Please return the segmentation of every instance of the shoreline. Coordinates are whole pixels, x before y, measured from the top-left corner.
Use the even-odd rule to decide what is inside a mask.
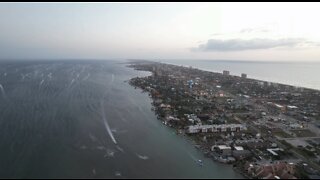
[[[319,95],[320,91],[312,89],[264,81],[223,74],[199,69],[163,63],[148,61],[134,61],[126,63],[128,68],[132,68],[137,71],[145,71],[152,74],[145,77],[136,77],[129,80],[129,84],[134,87],[141,89],[143,93],[147,92],[148,96],[152,99],[152,110],[160,121],[165,125],[175,130],[176,135],[183,136],[197,149],[206,157],[216,162],[231,166],[234,171],[246,178],[255,178],[243,169],[246,162],[250,162],[253,157],[248,157],[232,159],[232,156],[225,156],[212,151],[214,146],[218,142],[222,144],[221,140],[224,139],[222,134],[228,135],[228,133],[212,134],[200,129],[200,133],[194,134],[190,130],[192,124],[199,124],[194,127],[196,127],[202,124],[200,119],[196,118],[198,123],[189,123],[185,116],[193,111],[195,106],[186,104],[182,102],[188,103],[202,101],[210,104],[210,100],[202,99],[194,96],[194,92],[204,92],[203,87],[207,87],[206,91],[208,91],[207,79],[216,77],[223,84],[224,81],[234,83],[238,81],[245,84],[249,84],[253,89],[257,87],[265,87],[271,90],[276,88],[280,93],[285,89],[293,93],[302,94],[306,99],[310,98],[307,94],[314,94]],[[237,92],[238,88],[229,87],[227,83],[222,89],[227,97],[236,98],[233,94]],[[199,84],[191,84],[195,86],[191,91],[191,86],[186,84],[188,78],[184,76],[192,76],[190,78],[200,83],[201,87],[197,87]],[[249,131],[242,132],[242,136],[252,130],[257,133],[261,131],[251,126]],[[264,133],[265,138],[278,144],[278,141],[273,140],[270,136]],[[223,99],[225,98],[214,95],[214,99]],[[238,129],[235,133],[237,137],[241,130]],[[245,112],[253,113],[257,110],[250,111],[246,110]],[[184,97],[193,99],[192,101],[186,100]],[[215,143],[210,142],[212,138],[215,139]],[[199,118],[201,114],[194,112]],[[249,91],[248,98],[252,96]],[[236,120],[242,124],[244,122]],[[220,87],[217,86],[220,93]],[[209,87],[215,88],[213,85]],[[200,105],[206,108],[207,106]],[[206,140],[208,136],[209,141]],[[183,81],[180,80],[182,77]],[[187,72],[192,71],[192,73]],[[304,102],[299,103],[304,104]]]
[[[222,75],[222,73],[221,72],[208,69],[204,69],[199,67],[194,67],[194,66],[178,64],[166,62],[159,61],[145,60],[130,60],[121,64],[131,64],[144,62],[151,63],[157,63],[169,65],[181,67],[185,68],[189,68],[197,70],[215,74],[219,74]],[[283,86],[287,86],[295,88],[308,90],[313,91],[319,91],[320,93],[320,89],[313,88],[297,85],[286,84],[284,83],[272,81],[259,79],[257,78],[252,78],[248,77],[247,79],[253,81],[265,82],[268,83],[273,84],[277,84]],[[241,78],[241,76],[237,75],[230,74],[230,76],[232,76],[236,78]],[[152,73],[151,71],[145,70],[137,70],[140,71],[146,71]],[[268,63],[270,62],[266,62],[264,63]],[[221,61],[216,61],[219,62]],[[245,62],[247,61],[242,61]],[[239,62],[234,62],[237,63]],[[298,62],[301,63],[303,62]],[[209,59],[208,61],[210,61]],[[261,63],[260,61],[259,63]]]
[[[320,88],[317,88],[307,87],[303,85],[297,85],[289,84],[281,82],[279,82],[272,80],[263,80],[263,78],[261,77],[251,77],[253,78],[248,78],[248,79],[265,82],[277,84],[281,85],[292,86],[294,87],[307,89],[312,90],[320,91]],[[187,68],[192,67],[192,68],[215,73],[219,73],[222,74],[218,71],[215,71],[215,70],[198,67],[191,66],[187,65],[182,65],[182,62],[181,64],[169,62],[155,61],[149,61],[152,62],[156,62],[173,65],[177,66],[181,66]],[[258,64],[269,63],[274,63],[285,64],[289,62],[266,62],[255,62],[239,61],[241,62],[235,61],[212,61],[214,62],[218,62],[218,63],[222,62],[233,63],[254,63]],[[231,76],[232,76],[241,77],[238,75],[231,74]],[[295,63],[299,64],[301,64],[304,62],[299,62],[301,61]],[[317,63],[315,62],[308,62],[311,63]],[[209,62],[210,62],[210,60],[206,60]]]
[[[248,176],[240,170],[235,168],[232,163],[224,163],[217,160],[216,158],[209,155],[208,154],[208,150],[204,150],[207,149],[201,144],[197,143],[196,139],[193,138],[189,136],[184,132],[179,132],[179,129],[173,127],[169,125],[165,124],[166,121],[162,119],[156,111],[157,106],[154,105],[154,99],[151,94],[143,90],[142,91],[141,93],[146,93],[148,96],[152,101],[151,105],[152,107],[151,111],[152,110],[156,116],[157,120],[159,121],[168,128],[175,131],[175,135],[180,136],[180,137],[185,139],[189,143],[206,158],[210,159],[211,161],[216,162],[219,164],[222,164],[226,166],[232,167],[233,171],[234,171],[240,175],[245,178],[250,179],[250,177]],[[129,80],[128,79],[128,83],[135,88],[137,88],[142,89],[137,86],[135,86],[129,83],[131,81]],[[133,70],[147,72],[151,73],[153,72],[142,70],[137,70],[135,69]],[[145,77],[152,76],[152,73],[151,75],[143,76]],[[123,63],[126,64],[132,64],[130,63]]]

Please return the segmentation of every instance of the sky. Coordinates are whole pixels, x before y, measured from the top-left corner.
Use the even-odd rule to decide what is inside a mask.
[[[0,59],[215,59],[261,61],[320,61],[320,24],[317,20],[320,16],[320,3],[236,3],[231,3],[0,3]]]

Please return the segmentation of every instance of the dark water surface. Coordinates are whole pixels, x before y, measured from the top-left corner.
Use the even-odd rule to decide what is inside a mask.
[[[223,165],[204,158],[201,152],[197,151],[185,138],[176,135],[173,130],[165,126],[157,120],[151,109],[151,100],[148,95],[132,87],[125,81],[136,76],[144,76],[149,73],[135,71],[118,62],[112,61],[74,61],[18,62],[13,61],[9,62],[0,62],[0,178],[171,178],[242,178],[239,174],[235,173],[230,166]],[[199,166],[196,162],[199,158],[205,162],[203,167]]]

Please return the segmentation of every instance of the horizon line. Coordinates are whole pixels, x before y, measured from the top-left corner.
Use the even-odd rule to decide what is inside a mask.
[[[320,61],[308,60],[296,60],[292,61],[288,60],[255,60],[235,59],[218,59],[188,58],[1,58],[0,61],[59,61],[64,60],[68,61],[85,60],[106,60],[110,61],[115,60],[138,60],[159,61],[205,61],[226,62],[239,62],[258,63],[303,63],[320,63]]]

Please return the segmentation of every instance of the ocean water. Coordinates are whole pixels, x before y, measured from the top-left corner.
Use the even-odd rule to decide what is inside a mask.
[[[151,100],[146,93],[129,85],[126,81],[133,77],[149,75],[148,73],[135,71],[116,61],[28,61],[24,62],[9,61],[0,63],[0,178],[242,178],[242,176],[233,171],[232,167],[214,162],[210,159],[204,157],[186,138],[176,135],[173,130],[162,124],[151,110]],[[201,158],[205,164],[201,167],[195,162]]]
[[[231,75],[240,76],[242,72],[247,74],[249,78],[267,81],[279,83],[308,88],[320,90],[320,62],[259,62],[241,61],[203,60],[161,60],[160,62],[168,63],[177,65],[190,66],[204,70],[222,73],[223,70],[229,70]]]

